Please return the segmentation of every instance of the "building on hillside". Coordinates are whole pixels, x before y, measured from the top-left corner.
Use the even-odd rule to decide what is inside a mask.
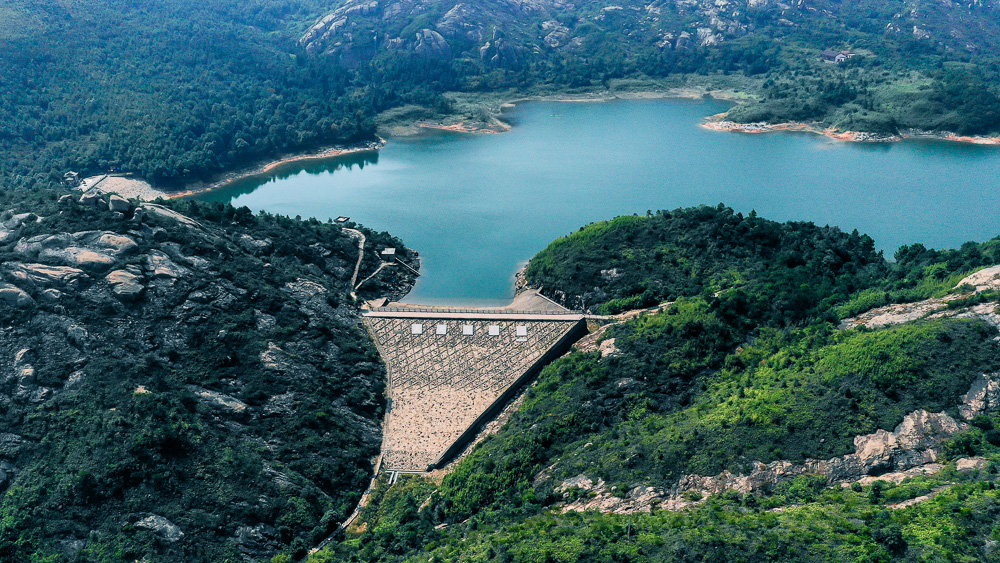
[[[847,51],[836,51],[827,49],[823,51],[821,55],[824,62],[839,64],[855,56],[855,54]]]
[[[391,263],[396,261],[396,248],[385,248],[381,253],[381,257],[383,261]]]

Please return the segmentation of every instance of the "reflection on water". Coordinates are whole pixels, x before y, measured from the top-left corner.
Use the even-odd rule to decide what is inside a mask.
[[[305,161],[290,162],[279,166],[265,174],[246,177],[228,184],[223,188],[204,195],[202,199],[213,201],[231,201],[243,195],[251,193],[268,184],[284,181],[303,173],[313,175],[329,174],[341,170],[352,170],[356,167],[362,171],[366,165],[378,163],[379,155],[378,151],[362,151],[321,159],[313,159]]]
[[[806,220],[867,232],[890,255],[898,246],[919,241],[930,247],[955,247],[968,240],[984,240],[1000,233],[999,148],[923,140],[889,144],[845,143],[806,133],[732,134],[699,128],[702,117],[723,111],[727,105],[714,101],[636,101],[584,104],[531,103],[518,106],[511,115],[516,127],[501,135],[469,135],[437,130],[417,138],[393,140],[379,153],[354,154],[329,160],[288,165],[264,178],[249,179],[202,197],[293,216],[327,218],[345,215],[372,228],[391,232],[422,253],[421,278],[407,300],[414,303],[497,304],[513,295],[512,277],[520,265],[554,239],[590,222],[624,214],[722,202],[744,213],[754,209],[762,216],[781,221]]]

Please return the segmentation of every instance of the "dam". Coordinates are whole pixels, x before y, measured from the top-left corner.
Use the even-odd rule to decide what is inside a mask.
[[[587,331],[584,316],[563,308],[532,291],[519,295],[511,305],[503,308],[475,308],[429,307],[395,304],[385,307],[372,307],[363,313],[363,321],[387,366],[388,382],[380,471],[396,473],[418,473],[439,468],[453,459],[469,444],[483,424],[493,419],[545,365],[562,354]]]

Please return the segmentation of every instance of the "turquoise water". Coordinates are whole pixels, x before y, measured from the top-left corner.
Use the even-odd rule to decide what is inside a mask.
[[[501,304],[513,296],[513,275],[524,262],[554,239],[589,223],[618,215],[721,202],[746,213],[755,208],[759,215],[776,220],[807,220],[870,234],[889,257],[899,245],[920,242],[930,247],[955,247],[968,240],[981,241],[1000,234],[1000,148],[931,141],[871,145],[839,142],[806,133],[738,134],[705,130],[698,125],[703,117],[726,109],[720,101],[662,100],[603,103],[525,103],[507,113],[514,129],[501,135],[474,135],[436,131],[415,138],[392,140],[376,155],[354,155],[283,171],[267,178],[244,181],[200,197],[293,216],[327,218],[345,215],[373,229],[389,231],[422,253],[422,276],[406,300],[413,303],[483,305]]]

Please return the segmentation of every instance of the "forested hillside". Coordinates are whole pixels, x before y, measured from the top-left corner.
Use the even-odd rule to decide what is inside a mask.
[[[1000,447],[1000,352],[995,268],[961,280],[995,258],[996,242],[938,253],[916,245],[900,250],[898,266],[884,262],[867,236],[801,223],[778,223],[718,206],[676,210],[594,224],[556,242],[533,259],[526,275],[545,292],[605,310],[673,301],[639,315],[614,319],[590,342],[546,367],[506,425],[442,475],[379,482],[373,501],[343,541],[310,561],[892,561],[994,561],[1000,498],[996,486]],[[912,301],[845,322],[841,318],[883,303]]]
[[[19,187],[52,185],[70,169],[92,174],[116,168],[169,188],[286,154],[374,138],[380,113],[405,106],[411,116],[442,118],[460,110],[472,119],[488,118],[489,109],[458,108],[445,93],[522,95],[570,91],[612,91],[684,87],[694,76],[699,87],[740,90],[755,100],[732,111],[729,118],[740,121],[807,121],[837,128],[892,133],[909,128],[977,134],[1000,131],[1000,102],[997,97],[998,7],[992,3],[902,1],[835,3],[813,0],[792,5],[772,1],[599,3],[592,0],[485,1],[469,4],[448,0],[307,0],[205,1],[11,0],[0,7],[0,166],[2,185]],[[847,49],[859,55],[839,65],[820,61],[821,51]]]
[[[132,205],[123,200],[101,201],[44,190],[0,192],[0,491],[0,559],[7,561],[204,561],[267,560],[277,553],[301,554],[351,511],[368,481],[380,441],[385,370],[363,328],[347,288],[358,254],[357,240],[336,225],[249,212],[220,204]],[[400,295],[413,284],[411,275],[380,275],[366,286],[376,295]],[[414,257],[389,235],[367,231],[368,249],[396,246],[410,259]],[[372,274],[378,261],[365,260],[360,275]]]

